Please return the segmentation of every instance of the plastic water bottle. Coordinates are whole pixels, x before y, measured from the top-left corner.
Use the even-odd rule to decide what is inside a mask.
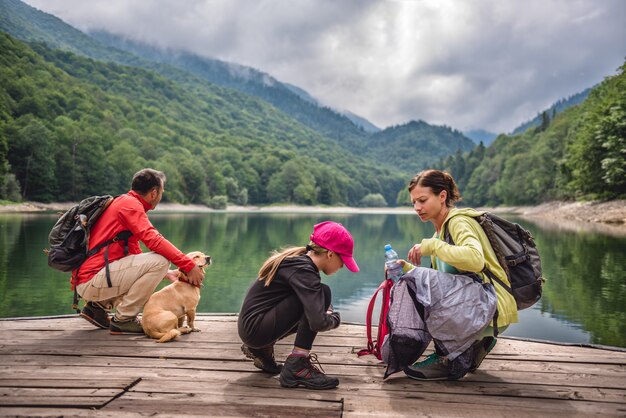
[[[402,265],[397,262],[398,258],[398,254],[393,250],[390,244],[386,244],[384,248],[385,248],[385,264],[387,268],[387,277],[392,280],[397,281],[403,273],[402,272]]]

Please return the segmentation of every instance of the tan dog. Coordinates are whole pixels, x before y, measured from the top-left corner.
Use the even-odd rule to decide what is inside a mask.
[[[200,299],[200,288],[185,281],[186,277],[183,272],[179,272],[178,280],[153,294],[144,307],[142,319],[142,324],[145,334],[152,338],[159,339],[155,342],[163,343],[176,338],[181,335],[200,330],[194,327],[196,309]],[[202,270],[211,264],[211,257],[198,251],[187,254]],[[185,316],[187,320],[187,326],[183,327]]]

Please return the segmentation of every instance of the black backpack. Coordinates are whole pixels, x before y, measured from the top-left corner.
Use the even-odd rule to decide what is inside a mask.
[[[499,263],[505,272],[511,286],[509,287],[485,267],[483,271],[489,279],[496,282],[514,296],[518,310],[525,309],[533,305],[540,299],[542,292],[542,285],[545,280],[542,276],[542,271],[539,253],[531,233],[519,225],[487,212],[479,213],[475,216],[469,215],[476,219],[483,229],[495,253]],[[444,233],[444,239],[447,243],[455,245],[447,227]]]
[[[50,248],[46,251],[48,258],[48,265],[54,269],[64,272],[68,272],[76,269],[89,257],[95,254],[101,249],[121,239],[127,241],[132,234],[128,231],[122,231],[114,238],[100,244],[89,251],[89,234],[91,228],[104,211],[113,201],[114,197],[107,195],[86,198],[63,214],[55,224],[49,235]]]

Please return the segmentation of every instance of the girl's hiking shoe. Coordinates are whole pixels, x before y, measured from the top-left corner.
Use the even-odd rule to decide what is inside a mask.
[[[125,334],[144,334],[144,331],[140,322],[138,318],[131,319],[126,321],[117,321],[114,316],[110,322],[110,334],[118,335]]]
[[[295,355],[288,356],[280,374],[279,379],[281,386],[289,388],[294,388],[302,386],[308,389],[331,389],[337,387],[340,381],[337,378],[325,375],[315,354],[310,354],[309,356]],[[312,362],[314,362],[321,368],[319,370]]]
[[[110,325],[110,319],[107,312],[101,305],[96,302],[88,301],[80,312],[80,316],[95,326],[104,329],[109,329]]]
[[[414,363],[413,365],[405,367],[404,371],[406,375],[413,379],[420,380],[449,380],[449,368],[447,359],[440,357],[436,352],[427,357],[424,361]]]
[[[275,375],[280,373],[282,369],[282,366],[277,364],[274,357],[274,345],[258,349],[252,348],[244,344],[240,347],[243,353],[247,358],[254,360],[254,366],[269,374]]]
[[[476,371],[488,353],[493,349],[496,344],[497,340],[495,337],[486,337],[481,340],[476,341],[473,345],[474,353],[474,357],[471,368],[470,367],[469,372],[473,372]]]

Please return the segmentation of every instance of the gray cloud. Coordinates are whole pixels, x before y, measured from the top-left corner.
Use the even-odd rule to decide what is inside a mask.
[[[418,119],[462,129],[482,128],[500,132],[509,131],[559,99],[577,93],[615,73],[626,57],[626,3],[622,0],[479,0],[468,2],[448,0],[399,1],[261,0],[198,0],[181,2],[172,0],[26,0],[30,5],[55,15],[82,30],[102,29],[163,47],[180,48],[203,55],[254,67],[278,79],[302,87],[324,104],[356,113],[383,127]]]

